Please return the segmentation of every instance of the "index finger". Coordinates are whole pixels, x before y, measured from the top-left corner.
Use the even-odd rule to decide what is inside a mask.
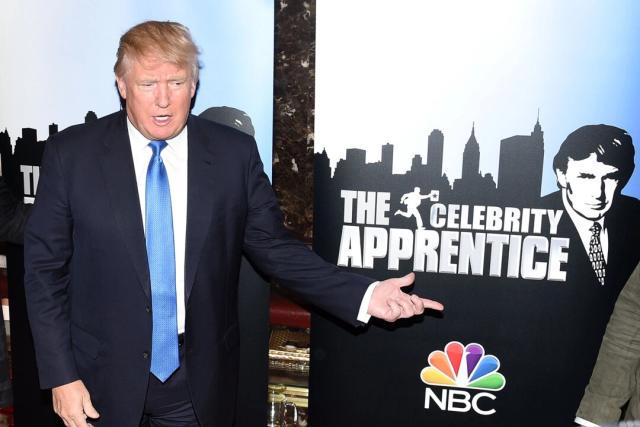
[[[439,302],[432,300],[424,298],[419,298],[422,302],[425,309],[431,309],[439,311],[443,311],[444,309],[444,305]]]

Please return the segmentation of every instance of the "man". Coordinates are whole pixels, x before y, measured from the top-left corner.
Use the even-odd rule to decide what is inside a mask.
[[[43,158],[37,198],[25,239],[25,287],[42,388],[53,388],[54,408],[68,426],[86,427],[86,417],[100,419],[91,423],[102,426],[231,426],[234,415],[238,352],[237,283],[240,255],[244,252],[258,268],[322,308],[356,326],[372,315],[389,321],[422,313],[425,308],[442,309],[441,304],[405,294],[399,288],[413,282],[413,275],[372,284],[370,279],[343,272],[323,261],[285,232],[275,198],[264,172],[252,137],[188,114],[198,80],[198,51],[185,27],[176,23],[151,21],[137,25],[122,36],[114,69],[119,92],[126,105],[126,112],[119,112],[87,125],[72,127],[50,138]]]
[[[7,241],[18,244],[22,244],[24,226],[27,216],[27,207],[15,198],[2,176],[0,176],[0,241]],[[7,360],[7,352],[5,346],[6,340],[4,326],[3,312],[0,309],[0,409],[12,405],[12,389]],[[3,419],[0,414],[0,421]]]
[[[545,294],[550,301],[538,326],[549,330],[544,351],[554,352],[558,362],[548,367],[548,379],[553,378],[555,394],[539,398],[540,406],[561,408],[568,423],[573,419],[582,394],[591,374],[605,329],[618,295],[639,259],[637,244],[640,234],[639,226],[640,204],[637,199],[620,194],[634,171],[634,149],[630,135],[621,128],[602,124],[583,126],[568,135],[552,162],[560,190],[545,197],[543,201],[547,208],[565,211],[559,223],[557,236],[569,238],[568,258],[565,266],[567,274],[566,282],[549,287]],[[580,345],[566,346],[567,337]]]
[[[22,244],[23,240],[23,231],[27,216],[27,207],[21,203],[13,194],[2,176],[0,176],[0,241],[7,241],[18,244]]]
[[[640,378],[640,264],[638,264],[619,296],[606,330],[591,379],[580,404],[577,414],[576,422],[581,425],[590,427],[607,424],[615,424],[620,420],[623,407],[628,403],[624,419],[631,420],[640,420],[640,387],[638,382]]]

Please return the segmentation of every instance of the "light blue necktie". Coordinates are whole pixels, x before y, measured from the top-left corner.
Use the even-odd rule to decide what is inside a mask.
[[[148,145],[152,148],[153,153],[148,167],[146,181],[146,243],[151,283],[152,313],[153,327],[152,336],[151,371],[160,381],[165,382],[179,366],[175,272],[174,240],[171,201],[169,183],[167,173],[161,157],[161,152],[167,145],[166,141],[151,141]]]

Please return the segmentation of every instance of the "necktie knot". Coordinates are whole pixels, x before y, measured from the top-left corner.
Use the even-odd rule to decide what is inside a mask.
[[[596,236],[596,237],[600,235],[601,229],[602,228],[600,224],[598,222],[594,222],[592,226],[591,226],[589,230],[593,233],[592,234]]]
[[[162,140],[151,140],[148,145],[150,146],[153,152],[153,157],[156,157],[160,155],[162,150],[168,145],[166,141]]]

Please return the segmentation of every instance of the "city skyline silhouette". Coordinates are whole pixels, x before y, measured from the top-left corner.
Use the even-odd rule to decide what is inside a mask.
[[[38,173],[28,169],[28,166],[39,166],[44,150],[46,140],[38,140],[37,129],[24,126],[20,135],[12,142],[11,136],[6,128],[0,132],[0,173],[5,179],[16,195],[25,197],[25,201],[32,202],[29,198],[35,196],[35,189],[37,185]],[[84,118],[84,123],[95,122],[98,118],[94,111],[88,110]],[[48,138],[58,133],[59,129],[58,124],[52,122],[48,127]],[[27,167],[24,171],[21,167]]]
[[[461,177],[453,179],[443,169],[443,158],[446,145],[444,141],[445,134],[440,129],[433,129],[427,139],[427,158],[424,164],[421,154],[415,154],[412,160],[410,169],[402,173],[393,173],[394,159],[394,144],[388,142],[381,147],[381,161],[366,163],[367,151],[360,148],[347,148],[345,158],[337,161],[335,169],[331,175],[331,160],[325,150],[314,155],[316,184],[323,188],[355,189],[365,191],[389,191],[400,188],[409,190],[419,185],[425,192],[437,189],[440,193],[440,200],[446,202],[483,203],[492,203],[522,206],[537,202],[541,197],[544,156],[544,133],[538,117],[529,135],[515,135],[501,139],[498,162],[498,173],[497,182],[492,173],[483,173],[480,169],[481,147],[475,136],[475,123],[472,124],[470,135],[464,147],[461,161],[462,165]]]

